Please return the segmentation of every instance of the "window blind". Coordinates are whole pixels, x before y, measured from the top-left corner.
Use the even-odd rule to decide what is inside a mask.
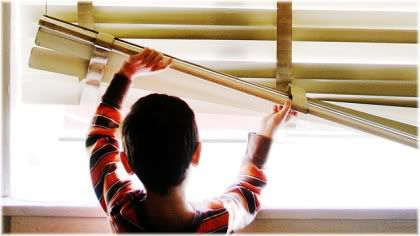
[[[178,39],[246,41],[247,40],[274,40],[276,35],[276,9],[254,9],[178,7],[179,8],[142,6],[130,7],[99,7],[94,7],[94,22],[93,26],[96,31],[112,34],[117,37],[132,38],[147,38],[151,40],[164,40],[168,42]],[[291,84],[307,90],[308,102],[318,109],[341,111],[347,114],[349,110],[339,108],[327,103],[312,99],[309,95],[318,99],[323,98],[328,101],[350,102],[402,106],[417,106],[417,94],[416,65],[412,62],[378,63],[374,62],[362,63],[343,63],[309,61],[293,63],[292,70],[294,75]],[[344,43],[367,42],[373,45],[387,44],[391,47],[409,47],[417,42],[415,25],[416,11],[396,11],[312,10],[298,9],[293,11],[293,41],[317,40],[326,41],[332,45],[336,42]],[[37,47],[33,49],[30,63],[32,67],[79,77],[82,80],[85,76],[93,46],[79,43],[89,37],[96,38],[95,32],[84,31],[79,28],[72,28],[79,36],[63,37],[53,32],[47,27],[40,27],[36,40]],[[227,67],[223,60],[213,62],[213,69],[240,77],[244,80],[275,87],[275,62],[253,61],[231,61]],[[110,55],[103,80],[107,83],[126,56],[115,50]],[[50,7],[49,14],[59,14],[62,20],[72,22],[76,21],[74,8],[59,7],[55,9]],[[405,124],[385,121],[390,128],[406,132],[410,135],[417,136],[417,129]],[[266,100],[271,90],[277,94],[269,101],[280,102],[290,95],[264,87],[259,96]],[[332,120],[336,119],[322,112],[316,112],[312,114]],[[61,61],[67,61],[65,68],[53,64]],[[205,98],[201,95],[200,99],[211,99],[212,96]],[[249,68],[257,64],[255,69]],[[129,43],[123,43],[130,48]],[[188,89],[187,94],[192,92]]]
[[[145,24],[159,27],[167,25],[180,29],[184,25],[194,27],[220,26],[225,27],[271,27],[275,35],[275,27],[276,14],[275,9],[239,9],[176,7],[157,7],[143,6],[131,7],[97,6],[94,11],[95,27],[98,31],[110,33],[117,37],[156,38],[151,36],[151,31],[147,29],[147,34],[134,36],[120,34],[105,29],[115,24],[126,24],[130,27],[138,27]],[[381,96],[399,96],[393,90],[401,90],[394,85],[401,84],[387,81],[373,82],[368,80],[408,80],[412,82],[400,82],[410,89],[406,96],[416,97],[413,92],[417,86],[417,68],[415,62],[407,63],[379,63],[375,62],[359,63],[335,63],[331,62],[326,63],[306,62],[297,62],[293,64],[294,77],[298,80],[302,79],[337,80],[362,80],[357,82],[347,82],[353,84],[353,91],[363,91],[362,95]],[[387,29],[396,30],[398,36],[403,34],[397,30],[407,30],[413,33],[413,39],[409,42],[416,42],[416,11],[402,11],[342,10],[315,10],[295,9],[293,13],[293,22],[294,28],[311,28],[358,29],[369,30],[369,33],[362,33],[371,37],[376,37],[372,30],[382,30]],[[222,72],[245,78],[275,78],[275,63],[241,63],[241,61],[230,62],[228,67],[223,61],[205,62],[198,63]],[[308,93],[335,94],[340,94],[343,81],[308,81],[296,81],[299,85],[304,86]],[[66,21],[77,22],[77,8],[66,6],[50,6],[49,14],[54,15]],[[203,34],[202,39],[230,39],[223,36],[212,33],[212,29],[206,30],[202,27],[198,32]],[[163,30],[166,35],[156,36],[161,39],[173,39],[174,34],[168,30]],[[190,40],[194,38],[189,32],[182,32],[181,36]],[[377,94],[371,91],[376,89],[378,83],[387,89],[377,89],[381,94]],[[384,45],[383,50],[392,49],[392,44]],[[134,31],[125,27],[122,31],[130,33]],[[328,85],[314,88],[316,84]],[[236,30],[226,29],[231,33]],[[259,32],[251,35],[261,35]],[[363,49],[372,50],[365,46]],[[293,31],[294,36],[299,34]],[[360,90],[360,86],[366,89]]]

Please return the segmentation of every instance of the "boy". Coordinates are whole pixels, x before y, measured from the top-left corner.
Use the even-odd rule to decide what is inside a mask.
[[[260,208],[259,198],[260,192],[266,183],[266,178],[262,170],[268,154],[274,132],[280,124],[296,112],[290,112],[291,105],[289,100],[282,107],[274,105],[272,113],[263,119],[258,133],[250,133],[246,155],[237,184],[230,187],[224,195],[210,201],[204,206],[194,206],[185,199],[184,192],[184,181],[188,174],[190,165],[197,165],[200,159],[201,145],[193,111],[184,101],[176,97],[159,94],[152,94],[141,98],[133,105],[122,126],[123,152],[115,136],[122,120],[119,110],[125,95],[135,74],[143,74],[161,71],[169,67],[171,59],[164,61],[160,53],[147,48],[141,53],[130,57],[114,77],[105,93],[93,119],[93,123],[86,140],[86,144],[90,157],[90,165],[91,177],[95,192],[102,208],[107,213],[113,232],[218,232],[231,233],[240,230],[252,221]],[[126,174],[136,174],[143,184],[145,189],[135,189]]]

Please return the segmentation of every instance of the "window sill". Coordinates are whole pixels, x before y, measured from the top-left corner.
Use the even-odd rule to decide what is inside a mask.
[[[258,214],[256,219],[263,220],[271,219],[272,220],[290,219],[297,220],[333,220],[337,219],[342,220],[417,220],[417,209],[283,209],[263,208]],[[6,216],[44,216],[67,217],[105,218],[106,216],[104,212],[96,205],[85,204],[87,205],[60,203],[53,203],[25,201],[7,197],[2,199],[2,214]]]

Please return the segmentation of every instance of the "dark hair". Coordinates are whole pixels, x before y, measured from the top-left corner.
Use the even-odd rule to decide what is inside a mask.
[[[151,94],[141,98],[131,107],[130,111],[123,122],[122,131],[122,135],[124,146],[128,161],[135,174],[138,176],[148,191],[163,195],[167,194],[170,186],[178,186],[185,178],[186,172],[191,162],[194,151],[198,142],[198,132],[194,113],[187,103],[177,97],[161,94]]]

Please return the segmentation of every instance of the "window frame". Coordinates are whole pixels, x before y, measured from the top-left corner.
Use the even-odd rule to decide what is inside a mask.
[[[386,209],[309,209],[280,209],[262,208],[255,219],[260,220],[286,219],[305,220],[328,219],[337,219],[368,220],[372,219],[379,220],[417,220],[418,210],[413,208]],[[52,216],[63,217],[106,218],[105,212],[98,206],[85,206],[70,204],[60,204],[40,202],[29,202],[8,197],[3,199],[4,212],[3,214],[7,216]]]
[[[3,163],[2,164],[3,177],[2,193],[4,210],[3,214],[7,216],[67,216],[90,217],[104,217],[103,213],[101,214],[98,207],[82,206],[55,206],[42,203],[29,203],[8,198],[10,187],[10,122],[11,124],[10,113],[12,98],[8,89],[12,86],[10,64],[11,61],[10,48],[14,44],[9,40],[4,40],[13,37],[10,33],[10,26],[12,22],[10,15],[12,7],[10,2],[8,3],[2,2],[2,25],[5,29],[6,22],[10,22],[8,26],[9,38],[5,37],[5,32],[3,29],[2,54],[2,71],[3,79],[1,93],[2,116],[1,118],[2,132],[1,141],[2,145],[1,149]],[[369,209],[357,211],[359,210],[338,209],[334,210],[287,209],[285,210],[263,209],[256,219],[417,219],[417,209],[385,209],[381,210],[375,209],[369,210]],[[5,15],[4,5],[9,5],[9,16]],[[4,21],[6,17],[10,17],[8,21]]]
[[[2,78],[0,98],[1,112],[0,118],[1,134],[0,141],[1,145],[0,150],[2,158],[1,166],[2,172],[2,197],[9,196],[10,192],[10,124],[11,96],[10,92],[11,70],[11,49],[10,51],[12,37],[11,32],[12,19],[11,15],[12,11],[12,2],[1,2],[1,23],[2,27],[1,40],[1,68]]]

